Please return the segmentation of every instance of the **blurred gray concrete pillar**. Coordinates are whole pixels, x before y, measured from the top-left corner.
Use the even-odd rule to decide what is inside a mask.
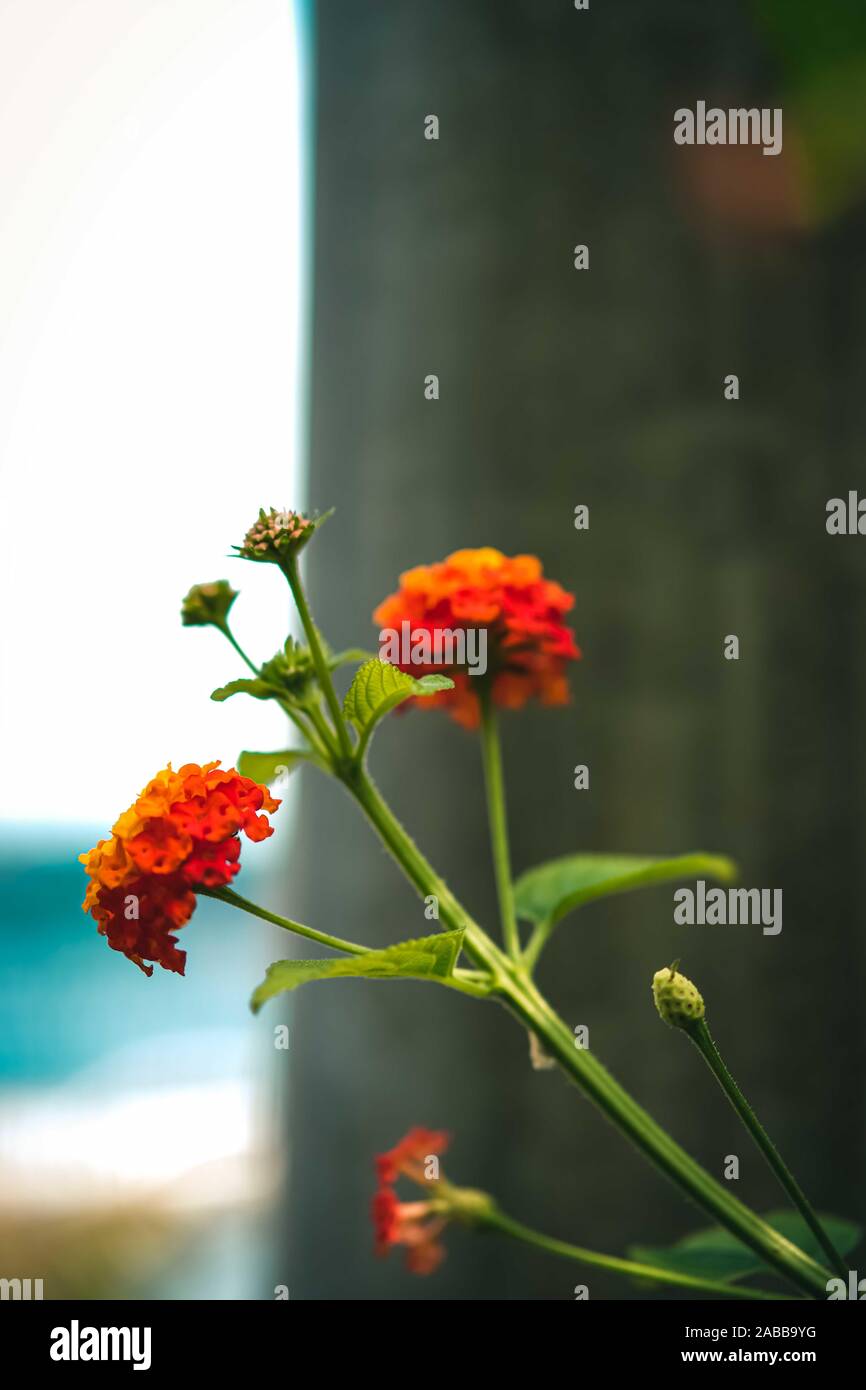
[[[561,927],[540,975],[569,1024],[588,1024],[592,1046],[642,1101],[717,1175],[728,1152],[742,1155],[740,1194],[762,1209],[780,1204],[771,1180],[685,1043],[656,1020],[648,991],[653,970],[680,954],[707,997],[714,1029],[734,1071],[818,1205],[862,1215],[862,1084],[845,1104],[840,1098],[863,1072],[863,756],[859,714],[864,688],[862,564],[823,533],[825,498],[851,483],[863,429],[863,211],[808,236],[708,228],[672,166],[671,114],[680,90],[751,89],[773,106],[775,62],[743,12],[632,0],[579,13],[563,0],[388,0],[364,5],[319,3],[315,303],[310,504],[339,509],[309,552],[311,590],[320,624],[335,646],[375,641],[369,615],[405,567],[480,543],[540,554],[549,573],[578,595],[573,622],[585,652],[566,711],[528,711],[504,721],[515,867],[581,848],[655,852],[718,849],[741,859],[745,884],[784,888],[784,933],[675,928],[667,889],[594,906]],[[513,1214],[563,1237],[620,1254],[630,1240],[664,1243],[704,1223],[557,1075],[530,1070],[526,1039],[501,1011],[418,984],[341,982],[304,988],[293,1003],[292,1168],[280,1278],[297,1298],[569,1298],[579,1272],[492,1239],[454,1232],[446,1266],[426,1282],[372,1259],[368,1212],[374,1156],[414,1124],[446,1127],[455,1135],[447,1169],[457,1180],[490,1189]],[[374,773],[425,849],[474,911],[493,922],[494,900],[475,740],[439,715],[415,713],[382,729],[373,754]],[[301,821],[286,904],[316,926],[378,945],[428,930],[420,907],[343,793],[302,772]],[[630,1286],[592,1274],[591,1297],[632,1297]],[[736,369],[744,386],[738,404],[723,401],[722,377]],[[573,791],[573,765],[590,764],[591,792]],[[739,664],[721,659],[726,633],[741,635]],[[573,269],[575,244],[590,246],[590,271]],[[576,504],[590,506],[590,530],[573,530]],[[440,400],[425,400],[424,377],[439,376]],[[423,138],[426,115],[439,116],[439,141]]]

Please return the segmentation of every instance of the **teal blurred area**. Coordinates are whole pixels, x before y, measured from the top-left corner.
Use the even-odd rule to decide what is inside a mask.
[[[7,826],[0,855],[2,903],[0,997],[0,1273],[44,1278],[46,1297],[250,1298],[262,1295],[268,1258],[265,1231],[282,1170],[270,1126],[279,1107],[271,1069],[274,1056],[272,1022],[252,1019],[246,1002],[269,957],[266,930],[215,902],[203,900],[180,938],[188,953],[185,978],[157,969],[149,979],[103,940],[80,907],[86,880],[76,855],[99,838],[94,828]],[[264,874],[243,870],[244,885],[255,896],[265,896]]]
[[[106,1064],[107,1045],[113,1057],[125,1056],[117,1074],[152,1082],[159,1078],[153,1066],[160,1039],[179,1027],[193,1038],[219,1030],[228,1046],[217,1064],[234,1075],[243,1065],[250,1018],[244,994],[236,982],[246,972],[251,990],[258,978],[248,930],[238,926],[236,915],[212,901],[200,900],[192,921],[179,938],[188,953],[186,978],[156,968],[150,980],[98,937],[94,921],[79,910],[87,881],[76,855],[96,843],[105,828],[41,827],[7,829],[0,855],[0,883],[5,907],[2,933],[4,968],[0,981],[0,1082],[5,1086],[62,1083],[85,1068]],[[205,1076],[217,1063],[210,1047],[193,1056],[179,1049],[165,1069],[168,1076]],[[245,866],[242,881],[250,892],[255,888],[256,871]]]

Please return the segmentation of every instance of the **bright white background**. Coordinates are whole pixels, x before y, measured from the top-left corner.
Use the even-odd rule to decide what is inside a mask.
[[[243,591],[233,610],[237,635],[255,658],[272,656],[284,631],[289,604],[278,572],[225,558],[262,505],[297,502],[301,307],[301,89],[291,0],[0,0],[0,455],[3,767],[0,816],[14,820],[111,822],[160,766],[220,757],[230,764],[243,746],[280,747],[286,733],[277,711],[239,696],[221,706],[208,701],[211,688],[245,672],[218,633],[180,626],[179,602],[191,583],[226,577]]]

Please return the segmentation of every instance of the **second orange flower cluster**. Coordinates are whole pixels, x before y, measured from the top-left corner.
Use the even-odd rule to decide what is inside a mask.
[[[531,554],[509,557],[493,547],[457,551],[440,563],[417,567],[402,574],[398,591],[384,600],[372,615],[381,628],[399,631],[406,622],[412,634],[427,633],[433,638],[442,632],[481,627],[487,634],[490,690],[494,704],[517,709],[534,697],[549,706],[568,701],[567,664],[581,656],[572,631],[563,620],[575,601],[558,583],[544,578],[540,560]],[[424,707],[443,706],[457,722],[471,728],[477,726],[481,712],[476,688],[484,677],[471,677],[467,672],[449,669],[455,688],[424,698]],[[419,676],[441,667],[404,666],[409,674]]]

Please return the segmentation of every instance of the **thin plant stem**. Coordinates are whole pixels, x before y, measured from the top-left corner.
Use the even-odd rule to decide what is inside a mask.
[[[283,711],[307,741],[325,769],[329,768],[332,747],[321,742],[313,730],[302,717],[299,711],[288,703],[288,701],[278,697],[277,701]]]
[[[214,889],[196,888],[197,893],[229,904],[288,931],[316,942],[333,950],[348,954],[361,955],[367,954],[370,948],[319,931],[274,913],[244,898],[227,887]]]
[[[337,746],[332,732],[326,720],[318,708],[310,706],[308,710],[308,716],[324,745],[332,755],[337,751]]]
[[[486,686],[480,693],[482,755],[491,845],[503,937],[507,954],[515,961],[520,956],[520,941],[515,912],[511,867],[504,780],[498,725],[489,690]]]
[[[533,974],[540,955],[550,936],[554,923],[550,917],[543,921],[536,924],[531,933],[527,944],[523,952],[523,963],[529,974]]]
[[[848,1268],[824,1228],[814,1209],[730,1073],[709,1031],[704,1018],[686,1025],[684,1029],[706,1062],[745,1127],[762,1153],[783,1189],[803,1217],[834,1269],[845,1279],[848,1275]]]
[[[260,670],[248,656],[236,639],[227,622],[219,625],[218,629],[224,636],[252,673],[256,676],[260,676]]]
[[[540,1233],[520,1223],[494,1208],[491,1212],[479,1218],[480,1225],[556,1256],[639,1279],[723,1297],[744,1300],[777,1301],[780,1296],[769,1291],[744,1288],[720,1281],[706,1279],[593,1251]]]
[[[298,712],[286,702],[280,699],[279,703],[284,712],[317,754],[326,764],[328,760],[328,752],[327,745],[320,745]],[[237,641],[227,622],[218,625],[218,629],[223,635],[256,678],[261,676],[261,672]]]
[[[309,609],[296,557],[290,556],[286,563],[284,569],[304,630],[316,670],[320,686],[330,710],[342,754],[348,761],[352,756],[352,745],[333,682],[321,645],[320,639]]]

